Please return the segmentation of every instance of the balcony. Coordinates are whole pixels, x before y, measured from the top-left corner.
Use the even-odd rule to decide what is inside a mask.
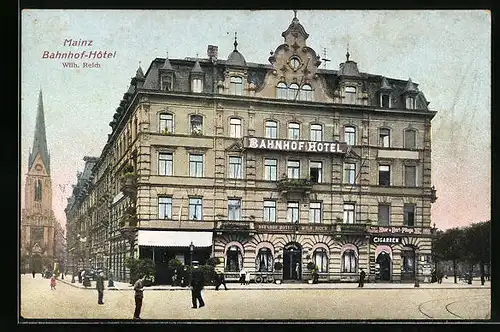
[[[254,227],[254,222],[250,221],[240,220],[242,221],[234,220],[220,220],[216,222],[215,228],[218,234],[227,233],[240,233],[251,235],[253,235]]]
[[[334,231],[335,233],[346,234],[361,235],[365,235],[367,232],[368,224],[364,223],[355,223],[351,224],[338,222],[334,224]]]
[[[125,211],[121,219],[119,224],[120,228],[120,233],[126,238],[127,238],[131,237],[136,230],[137,228],[137,222],[136,209],[133,207],[128,207]]]
[[[277,187],[281,194],[294,193],[308,194],[312,187],[312,183],[310,179],[291,179],[285,177],[277,182]]]
[[[120,189],[124,195],[128,196],[132,198],[135,198],[137,193],[137,174],[135,173],[130,172],[124,174],[121,179],[121,185]]]

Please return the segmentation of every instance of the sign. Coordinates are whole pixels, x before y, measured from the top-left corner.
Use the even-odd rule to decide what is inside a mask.
[[[399,234],[397,233],[408,234],[431,234],[431,232],[430,228],[407,227],[403,227],[399,226],[395,227],[391,226],[370,226],[369,231],[372,233],[394,233]]]
[[[372,242],[378,244],[388,244],[386,243],[393,244],[400,243],[400,238],[396,237],[381,237],[375,236],[373,237],[372,238]]]
[[[282,140],[263,138],[249,137],[245,137],[244,142],[244,148],[286,151],[309,152],[336,153],[348,153],[348,145],[344,142],[327,142],[311,141],[289,140]]]
[[[306,224],[284,223],[278,224],[280,223],[275,223],[271,224],[267,223],[256,223],[255,226],[256,230],[261,231],[292,231],[315,232],[330,232],[332,225],[322,224],[314,225]]]

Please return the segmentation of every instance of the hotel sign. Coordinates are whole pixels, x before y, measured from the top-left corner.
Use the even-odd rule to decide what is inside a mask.
[[[349,148],[346,142],[333,142],[311,141],[289,140],[285,140],[251,137],[245,137],[244,142],[244,148],[285,151],[306,152],[335,153],[339,153],[346,154]]]

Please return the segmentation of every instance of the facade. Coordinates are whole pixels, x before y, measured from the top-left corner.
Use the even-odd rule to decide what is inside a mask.
[[[51,270],[53,268],[56,240],[54,235],[57,223],[52,208],[52,184],[50,170],[50,156],[48,152],[46,136],[42,93],[40,90],[38,105],[35,131],[33,145],[29,157],[24,192],[24,207],[21,212],[21,225],[20,232],[21,239],[20,246],[21,270],[25,272],[41,272],[45,269]]]
[[[168,282],[167,261],[176,257],[187,265],[193,260],[203,261],[212,256],[222,258],[227,279],[236,279],[242,267],[254,276],[271,273],[284,280],[306,280],[311,276],[306,263],[315,262],[322,281],[354,281],[363,268],[371,281],[414,281],[416,276],[424,282],[431,271],[431,204],[436,198],[431,182],[431,119],[435,115],[416,83],[360,72],[348,53],[338,70],[320,69],[320,56],[305,43],[309,35],[296,17],[282,34],[284,41],[269,57],[270,64],[250,63],[238,50],[236,37],[233,50],[226,60],[218,59],[217,46],[208,45],[207,58],[154,59],[145,74],[139,67],[111,122],[112,132],[92,171],[91,179],[79,204],[88,204],[88,211],[80,210],[86,218],[107,228],[107,238],[95,237],[109,249],[109,257],[101,262],[118,278],[126,278],[125,258],[131,255],[155,260],[158,283]],[[274,263],[280,261],[283,271],[274,271]]]

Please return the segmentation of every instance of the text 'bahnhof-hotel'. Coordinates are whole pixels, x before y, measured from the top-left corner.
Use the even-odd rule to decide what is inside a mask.
[[[154,59],[145,73],[139,67],[110,124],[112,131],[99,157],[85,157],[85,169],[80,174],[66,208],[69,256],[75,269],[92,266],[105,268],[117,280],[128,280],[125,259],[131,256],[154,259],[157,283],[169,283],[167,264],[174,257],[188,265],[193,259],[203,262],[213,255],[222,259],[227,280],[236,279],[242,267],[254,276],[273,273],[284,281],[310,279],[307,263],[314,262],[318,268],[320,281],[356,281],[362,268],[370,281],[403,281],[426,280],[430,273],[432,241],[431,205],[437,197],[431,181],[431,120],[436,113],[428,109],[428,103],[415,82],[359,72],[349,53],[336,71],[320,68],[320,56],[306,44],[308,35],[295,15],[282,36],[285,41],[270,54],[268,64],[251,63],[239,52],[236,36],[233,50],[226,59],[219,59],[217,46],[208,45],[207,58]],[[274,271],[274,262],[283,264],[282,271]]]

